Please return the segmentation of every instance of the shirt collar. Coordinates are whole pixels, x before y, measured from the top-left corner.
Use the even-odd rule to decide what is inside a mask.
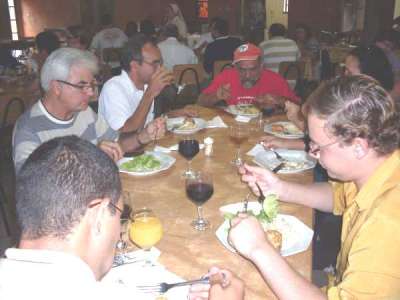
[[[56,264],[68,267],[68,269],[73,269],[79,271],[80,276],[84,276],[85,278],[96,280],[93,272],[87,264],[79,257],[65,252],[49,250],[33,249],[26,249],[8,248],[5,253],[6,259],[13,260],[23,262],[43,264]]]
[[[131,78],[130,78],[128,73],[126,71],[122,70],[120,75],[127,84],[132,87],[132,93],[139,94],[140,98],[146,89],[147,89],[148,85],[149,84],[145,84],[144,86],[144,90],[143,91],[139,89],[135,86],[135,84]]]
[[[381,164],[357,194],[356,198],[354,199],[357,203],[359,210],[364,210],[369,208],[377,197],[382,194],[389,189],[394,187],[394,186],[398,185],[400,178],[400,150],[396,150]]]

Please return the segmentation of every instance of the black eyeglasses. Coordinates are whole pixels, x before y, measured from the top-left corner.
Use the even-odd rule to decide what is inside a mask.
[[[123,210],[111,202],[109,202],[108,205],[112,207],[118,211],[119,211],[122,216]],[[90,204],[89,207],[90,208],[92,208],[100,204],[102,202],[95,202],[97,203]]]
[[[334,141],[334,142],[323,145],[320,146],[315,143],[312,141],[310,141],[309,144],[310,150],[309,148],[309,153],[315,155],[319,154],[321,150],[329,147],[335,144],[339,143],[339,141]]]
[[[56,80],[56,81],[70,86],[80,90],[83,92],[87,93],[91,91],[94,92],[96,92],[99,85],[96,80],[90,83],[82,81],[81,83],[77,84],[72,83],[67,81],[61,80]]]
[[[163,61],[162,59],[153,61],[154,62],[150,62],[143,59],[143,60],[140,62],[145,63],[153,67],[154,68],[158,68],[158,67],[163,65]]]

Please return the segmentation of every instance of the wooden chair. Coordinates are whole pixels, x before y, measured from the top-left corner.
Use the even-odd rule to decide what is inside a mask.
[[[0,124],[0,137],[1,135],[0,144],[0,159],[10,159],[11,155],[12,143],[12,134],[15,122],[20,115],[25,111],[25,105],[23,100],[19,97],[15,97],[10,99],[5,107],[3,117]]]
[[[173,69],[174,79],[175,77],[175,83],[179,85],[185,84],[186,85],[195,85],[197,93],[198,96],[201,92],[201,88],[200,84],[204,81],[205,77],[205,72],[202,65],[200,64],[182,64],[180,65],[175,65]]]
[[[221,61],[216,61],[214,62],[213,71],[213,78],[218,74],[222,72],[225,68],[232,68],[232,61],[230,60],[219,60]]]

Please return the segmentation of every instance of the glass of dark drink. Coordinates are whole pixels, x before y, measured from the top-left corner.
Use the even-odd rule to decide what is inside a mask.
[[[244,123],[240,123],[239,122],[232,124],[229,128],[229,133],[231,141],[237,146],[237,150],[235,158],[231,161],[231,163],[237,166],[241,166],[243,164],[243,160],[241,154],[241,144],[246,141],[248,140],[250,133],[249,127]]]
[[[186,159],[188,163],[187,170],[183,173],[183,177],[188,178],[189,178],[193,175],[193,171],[191,168],[191,160],[196,156],[199,151],[199,142],[195,139],[192,137],[186,137],[179,142],[178,150],[181,155]]]
[[[193,173],[191,178],[187,178],[186,183],[186,192],[188,197],[197,207],[198,216],[197,219],[193,220],[191,224],[196,230],[202,231],[206,230],[209,226],[209,222],[203,218],[202,205],[210,199],[213,194],[213,183],[211,175],[205,172],[199,171],[193,172]]]

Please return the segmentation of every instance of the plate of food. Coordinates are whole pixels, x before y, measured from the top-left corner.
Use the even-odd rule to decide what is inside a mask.
[[[239,104],[235,105],[229,105],[226,109],[226,111],[234,115],[239,115],[244,116],[251,117],[251,118],[259,116],[259,115],[261,112],[255,105],[251,104]]]
[[[263,207],[257,202],[248,202],[248,212],[246,213],[252,214],[259,220],[265,232],[266,237],[275,248],[279,250],[282,256],[290,256],[307,250],[312,240],[313,234],[313,230],[306,225],[296,217],[289,215],[278,213],[278,207],[276,203],[276,196],[271,194],[264,201]],[[228,234],[230,227],[230,219],[243,210],[243,202],[240,202],[220,207],[220,211],[224,216],[225,220],[216,231],[217,238],[226,248],[233,252],[237,251],[228,243]],[[269,211],[270,217],[268,215],[265,210]]]
[[[120,172],[125,173],[132,175],[139,176],[145,176],[154,174],[160,172],[169,168],[175,163],[176,159],[173,157],[167,154],[159,152],[147,152],[143,154],[135,157],[129,158],[123,158],[117,162]]]
[[[281,122],[276,122],[264,125],[264,132],[268,133],[281,138],[294,139],[299,138],[303,138],[305,133],[301,131],[296,125],[291,122],[279,121]]]
[[[268,150],[260,151],[255,155],[254,160],[255,163],[262,167],[272,170],[282,163],[283,165],[278,172],[282,174],[288,174],[301,172],[310,169],[314,168],[316,164],[316,160],[307,154],[305,151],[295,150],[278,149],[274,150],[284,159],[279,160],[273,152]]]
[[[204,119],[198,118],[179,117],[177,118],[168,118],[167,121],[167,128],[168,130],[177,134],[192,134],[197,132],[207,127],[207,123]]]

